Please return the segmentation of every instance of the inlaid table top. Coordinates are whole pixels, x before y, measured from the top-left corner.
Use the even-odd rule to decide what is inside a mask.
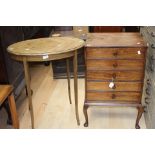
[[[37,56],[42,56],[46,55],[47,57],[43,57],[46,59],[46,58],[48,59],[48,56],[53,55],[63,54],[67,54],[68,52],[73,51],[80,48],[84,46],[85,42],[82,40],[77,38],[71,37],[52,37],[50,38],[44,38],[34,39],[23,41],[10,45],[7,49],[10,54],[18,56],[30,57]]]

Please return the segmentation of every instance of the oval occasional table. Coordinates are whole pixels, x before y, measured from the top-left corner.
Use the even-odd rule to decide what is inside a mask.
[[[55,60],[62,59],[66,58],[67,69],[68,85],[68,89],[70,104],[71,102],[70,81],[69,65],[69,61],[68,58],[73,57],[74,75],[74,85],[75,105],[75,112],[76,116],[77,124],[80,125],[80,123],[78,111],[78,94],[77,73],[77,50],[84,46],[85,42],[82,40],[77,38],[71,37],[52,37],[50,38],[41,38],[23,41],[8,46],[7,50],[13,59],[17,60],[18,61],[22,61],[24,66],[25,78],[28,96],[29,106],[31,116],[31,120],[32,128],[34,128],[34,114],[32,100],[31,88],[30,83],[29,62],[39,62]]]

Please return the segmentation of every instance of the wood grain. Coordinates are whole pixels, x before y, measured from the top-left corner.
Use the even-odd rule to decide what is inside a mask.
[[[131,105],[131,103],[138,108],[138,115],[135,127],[140,129],[139,121],[145,108],[140,104],[141,100],[143,84],[144,76],[145,61],[146,51],[146,45],[143,40],[139,33],[92,33],[94,34],[89,34],[86,43],[85,51],[86,69],[86,85],[85,89],[86,93],[85,101],[83,109],[85,120],[84,126],[87,127],[89,123],[87,111],[89,106],[100,106],[98,105],[106,106],[110,105],[111,106],[120,106],[121,104],[127,107]],[[110,82],[112,85],[109,87]],[[141,106],[137,106],[138,103]]]
[[[12,91],[13,90],[12,86],[8,85],[0,85],[0,105],[1,105]]]
[[[138,81],[136,80],[140,81],[144,79],[143,78],[144,73],[141,71],[126,71],[128,70],[124,71],[100,71],[88,70],[87,73],[87,79],[90,80],[104,80],[109,81],[113,79],[111,78],[116,77],[114,78],[115,80],[116,81]]]
[[[115,101],[131,101],[140,102],[140,99],[141,93],[137,92],[87,92],[86,99],[88,102],[89,100],[96,101],[112,101],[110,102]]]
[[[7,48],[8,52],[14,54],[14,55],[23,56],[31,56],[35,55],[35,56],[39,55],[43,56],[44,55],[50,55],[66,53],[70,51],[73,51],[84,46],[84,41],[80,39],[72,37],[54,37],[50,38],[45,38],[33,39],[19,42],[11,45]]]
[[[136,60],[87,60],[87,69],[90,70],[88,69],[99,70],[143,70],[144,66],[144,61],[143,59],[138,61]]]
[[[140,34],[141,33],[124,33],[120,32],[122,33],[89,33],[87,37],[88,38],[86,42],[86,47],[111,47],[109,48],[116,47],[146,47],[146,44]]]
[[[118,91],[141,91],[142,89],[142,82],[114,82],[115,86],[115,89],[110,88],[109,86],[110,82],[100,82],[92,81],[88,81],[86,82],[87,86],[87,91],[91,90],[96,91],[115,91],[113,90]]]
[[[12,120],[13,124],[13,126],[15,129],[19,129],[19,122],[17,113],[16,106],[13,94],[10,94],[8,97],[9,104],[11,115]]]
[[[87,55],[86,59],[144,59],[145,53],[145,48],[140,48],[142,47],[136,48],[130,48],[132,47],[124,48],[101,48],[91,47],[87,47],[86,50],[86,55]],[[137,52],[140,51],[140,54]]]
[[[13,91],[13,87],[10,85],[0,85],[0,105],[6,102],[3,102],[7,99],[8,99],[10,111],[11,113],[11,115],[13,126],[16,130],[17,129],[19,128],[19,122],[17,114],[15,101],[14,98],[12,91]]]

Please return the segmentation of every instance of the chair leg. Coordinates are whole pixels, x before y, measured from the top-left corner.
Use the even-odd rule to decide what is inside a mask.
[[[15,129],[19,129],[19,122],[17,114],[15,102],[13,94],[10,94],[8,97],[9,105],[11,113],[12,120],[13,124],[13,126]]]
[[[89,106],[85,105],[84,104],[83,111],[85,118],[85,120],[84,127],[88,127],[88,115],[87,110]]]
[[[137,107],[138,111],[138,113],[135,126],[136,129],[140,129],[139,122],[143,112],[144,112],[144,107]]]

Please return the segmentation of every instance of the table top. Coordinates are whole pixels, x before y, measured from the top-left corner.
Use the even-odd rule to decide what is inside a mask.
[[[56,54],[65,53],[71,51],[73,51],[80,48],[84,46],[84,41],[80,39],[72,37],[48,37],[50,38],[45,38],[33,39],[19,42],[11,45],[7,48],[8,52],[17,55],[31,56],[33,55]]]
[[[115,33],[89,33],[87,36],[86,45],[84,46],[89,47],[146,47],[146,44],[143,39],[141,35],[140,34],[140,33],[121,32],[117,32]]]

